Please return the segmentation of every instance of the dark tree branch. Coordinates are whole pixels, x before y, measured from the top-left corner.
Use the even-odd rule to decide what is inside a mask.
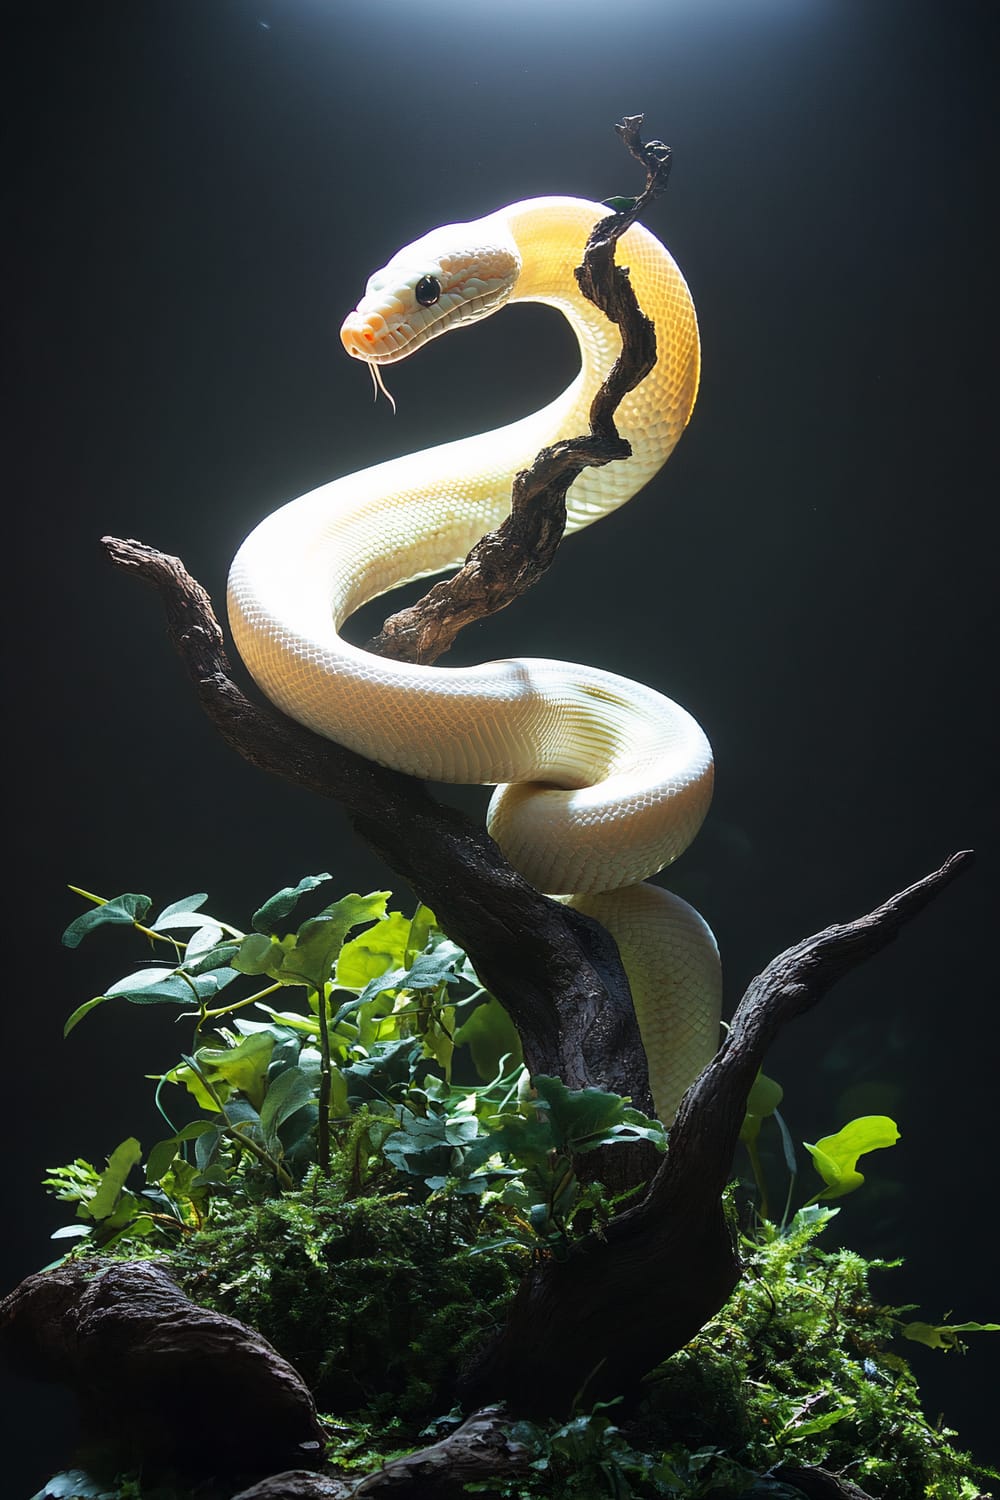
[[[776,1480],[795,1487],[808,1500],[873,1500],[869,1494],[851,1481],[826,1469],[820,1467],[797,1465],[782,1465],[772,1473]],[[987,1500],[987,1496],[980,1499]]]
[[[490,1481],[497,1483],[515,1479],[527,1471],[533,1454],[511,1437],[510,1426],[501,1409],[493,1406],[474,1413],[452,1433],[434,1445],[392,1461],[349,1487],[335,1488],[340,1482],[304,1471],[274,1476],[235,1496],[233,1500],[337,1500],[348,1495],[357,1500],[456,1500],[467,1493],[465,1485]]]
[[[102,542],[111,561],[156,588],[166,611],[169,635],[196,687],[202,706],[225,741],[253,765],[343,805],[358,832],[435,912],[448,934],[469,952],[485,985],[503,1002],[520,1034],[530,1071],[559,1074],[572,1087],[595,1085],[630,1095],[641,1109],[651,1110],[644,1056],[628,989],[612,939],[598,925],[540,894],[512,869],[486,831],[455,810],[434,801],[422,783],[379,766],[303,728],[271,706],[252,703],[229,677],[220,629],[205,591],[185,570],[182,563],[143,544],[106,537]]]
[[[749,1090],[777,1033],[790,1021],[814,1008],[840,978],[889,944],[926,905],[974,861],[971,850],[953,854],[943,865],[862,917],[831,926],[776,956],[749,986],[737,1008],[720,1051],[685,1094],[671,1131],[671,1149],[650,1190],[647,1201],[632,1211],[637,1225],[674,1211],[696,1211],[711,1198],[718,1199],[728,1181]]]
[[[474,1415],[450,1438],[432,1448],[393,1462],[363,1480],[358,1488],[349,1483],[303,1470],[276,1475],[235,1496],[233,1500],[351,1500],[355,1497],[391,1497],[395,1500],[451,1500],[467,1492],[461,1486],[471,1480],[491,1479],[498,1484],[524,1473],[526,1454],[509,1440],[502,1415],[489,1410]],[[769,1476],[795,1488],[807,1500],[874,1500],[869,1494],[849,1480],[817,1466],[783,1465]],[[466,1438],[485,1440],[481,1452],[470,1456]],[[450,1484],[447,1477],[449,1472],[456,1477]],[[432,1455],[436,1463],[429,1467]]]
[[[646,169],[646,185],[641,195],[624,212],[613,212],[598,222],[589,236],[576,275],[581,291],[620,329],[623,350],[592,402],[589,433],[542,449],[529,468],[518,473],[513,483],[511,512],[499,528],[483,537],[454,576],[433,586],[418,603],[388,618],[366,649],[394,659],[430,665],[449,649],[463,627],[507,607],[546,572],[554,558],[565,528],[567,489],[584,469],[631,457],[631,447],[619,434],[613,418],[620,401],[646,377],[657,360],[654,324],[639,309],[627,272],[614,264],[617,241],[666,185],[670,162],[669,149],[657,141],[643,147],[638,135],[643,116],[633,116],[616,127],[630,152]]]
[[[632,1390],[647,1372],[685,1344],[721,1309],[737,1282],[741,1268],[721,1204],[749,1091],[769,1044],[786,1023],[813,1007],[841,976],[884,947],[941,890],[971,864],[972,854],[964,852],[953,855],[942,867],[862,917],[826,929],[779,955],[751,984],[739,1006],[723,1048],[686,1093],[671,1132],[669,1150],[640,1204],[614,1219],[601,1236],[582,1241],[564,1262],[546,1261],[521,1285],[505,1331],[466,1379],[463,1395],[470,1402],[503,1399],[516,1411],[566,1413],[585,1383],[584,1404]]]

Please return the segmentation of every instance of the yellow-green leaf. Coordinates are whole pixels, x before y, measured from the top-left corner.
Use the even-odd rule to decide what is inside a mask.
[[[219,1049],[201,1046],[195,1054],[195,1060],[210,1082],[214,1083],[220,1078],[245,1094],[255,1108],[259,1109],[265,1094],[265,1075],[275,1044],[274,1034],[268,1031],[250,1032],[236,1047]]]
[[[335,979],[338,987],[360,991],[373,979],[379,977],[388,970],[405,966],[410,937],[411,921],[400,912],[391,912],[373,926],[343,945],[336,962]]]
[[[309,919],[298,929],[294,944],[285,955],[277,976],[282,983],[303,984],[319,992],[329,979],[347,933],[355,926],[377,920],[384,916],[390,892],[375,892],[364,896],[353,892],[324,909],[318,916]]]
[[[886,1116],[873,1115],[860,1117],[850,1122],[835,1134],[823,1138],[815,1144],[804,1143],[813,1158],[813,1164],[827,1186],[809,1201],[814,1203],[820,1200],[840,1197],[860,1187],[865,1179],[856,1166],[859,1157],[873,1150],[887,1148],[899,1140],[899,1131],[894,1121]]]
[[[114,1150],[108,1160],[108,1166],[102,1175],[97,1192],[85,1205],[81,1205],[81,1214],[98,1221],[108,1218],[113,1212],[129,1172],[141,1159],[141,1146],[136,1138],[128,1138]]]
[[[740,1141],[749,1147],[757,1139],[764,1119],[774,1114],[783,1098],[783,1089],[778,1083],[759,1071],[747,1099],[746,1112],[740,1134]]]
[[[932,1348],[947,1350],[963,1349],[964,1345],[958,1335],[964,1332],[1000,1331],[1000,1324],[981,1324],[973,1322],[954,1325],[932,1325],[922,1322],[911,1322],[902,1328],[902,1336]]]

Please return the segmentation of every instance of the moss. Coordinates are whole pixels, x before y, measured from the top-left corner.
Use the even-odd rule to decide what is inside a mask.
[[[410,1195],[378,1193],[346,1200],[339,1185],[317,1179],[300,1192],[254,1205],[217,1202],[210,1227],[191,1235],[171,1260],[171,1268],[191,1297],[256,1327],[294,1364],[312,1388],[319,1407],[350,1419],[364,1413],[420,1426],[439,1409],[442,1393],[448,1394],[465,1358],[497,1324],[523,1273],[526,1255],[516,1248],[469,1254],[476,1225],[459,1200],[415,1201]]]
[[[691,1343],[647,1378],[642,1405],[627,1417],[614,1406],[549,1427],[519,1424],[519,1437],[536,1448],[533,1475],[491,1492],[516,1500],[615,1497],[718,1497],[783,1492],[754,1486],[781,1463],[818,1464],[844,1474],[883,1500],[971,1500],[984,1494],[991,1475],[951,1445],[952,1432],[933,1428],[921,1411],[916,1379],[896,1348],[903,1318],[873,1296],[872,1278],[892,1268],[842,1247],[822,1251],[815,1239],[831,1215],[817,1209],[802,1214],[785,1235],[765,1223],[745,1246],[747,1273],[727,1305]],[[190,1295],[259,1328],[300,1370],[331,1417],[331,1459],[340,1469],[362,1471],[442,1434],[461,1414],[432,1421],[447,1403],[461,1364],[497,1325],[526,1268],[521,1249],[469,1251],[483,1220],[460,1196],[416,1201],[410,1194],[375,1191],[348,1199],[341,1182],[316,1179],[300,1192],[253,1205],[216,1201],[211,1228],[189,1236],[171,1264]]]
[[[643,1400],[630,1411],[615,1403],[556,1425],[517,1424],[515,1437],[534,1451],[529,1475],[478,1490],[508,1500],[799,1500],[799,1492],[768,1477],[783,1464],[816,1464],[843,1474],[881,1500],[988,1500],[993,1475],[952,1446],[953,1432],[933,1428],[921,1411],[916,1379],[897,1348],[905,1311],[879,1302],[871,1283],[892,1267],[843,1248],[821,1249],[816,1238],[831,1216],[826,1210],[806,1210],[785,1234],[765,1223],[744,1246],[747,1272],[726,1307],[690,1343],[646,1379]],[[330,1462],[341,1472],[357,1475],[442,1436],[462,1419],[458,1409],[441,1415],[463,1361],[497,1325],[526,1268],[524,1252],[508,1247],[469,1254],[490,1217],[459,1194],[421,1199],[375,1187],[349,1198],[343,1179],[315,1178],[302,1191],[257,1203],[217,1198],[210,1228],[188,1235],[171,1268],[191,1297],[256,1326],[305,1375],[328,1418]],[[117,1500],[146,1491],[120,1489]]]
[[[801,1215],[786,1236],[767,1224],[749,1250],[747,1272],[726,1307],[690,1343],[650,1377],[642,1417],[629,1428],[629,1440],[644,1449],[680,1443],[718,1448],[756,1474],[784,1463],[818,1464],[845,1475],[883,1500],[973,1500],[994,1475],[951,1446],[952,1431],[934,1429],[922,1412],[916,1379],[896,1346],[903,1323],[900,1309],[882,1304],[873,1296],[872,1275],[891,1270],[890,1263],[866,1260],[847,1247],[822,1251],[814,1239],[830,1216],[823,1212]]]

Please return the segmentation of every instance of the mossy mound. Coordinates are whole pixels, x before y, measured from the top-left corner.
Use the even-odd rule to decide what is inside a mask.
[[[953,1432],[933,1428],[921,1410],[916,1380],[897,1347],[904,1319],[873,1296],[872,1276],[892,1268],[844,1248],[821,1250],[815,1239],[833,1216],[828,1210],[807,1211],[784,1233],[765,1223],[745,1246],[747,1273],[724,1310],[692,1342],[648,1377],[641,1406],[627,1417],[614,1406],[576,1416],[562,1426],[518,1423],[518,1436],[536,1452],[534,1473],[490,1491],[509,1500],[672,1497],[726,1500],[797,1495],[795,1489],[768,1478],[784,1464],[815,1464],[839,1472],[883,1500],[977,1500],[995,1476],[952,1446]],[[257,1327],[306,1377],[322,1410],[334,1414],[331,1457],[338,1466],[361,1472],[448,1430],[461,1416],[442,1416],[464,1362],[498,1325],[525,1269],[524,1251],[508,1247],[473,1253],[477,1221],[459,1197],[419,1202],[403,1192],[345,1199],[336,1185],[318,1181],[302,1192],[254,1205],[216,1203],[212,1228],[189,1236],[171,1266],[190,1296]]]
[[[466,1358],[498,1325],[525,1269],[526,1253],[511,1248],[470,1253],[475,1238],[473,1221],[459,1200],[414,1201],[410,1194],[380,1194],[344,1200],[337,1185],[317,1179],[309,1189],[254,1205],[215,1203],[211,1226],[192,1235],[170,1260],[170,1268],[191,1298],[255,1327],[297,1368],[312,1389],[319,1409],[350,1417],[363,1413],[418,1426],[440,1411]]]

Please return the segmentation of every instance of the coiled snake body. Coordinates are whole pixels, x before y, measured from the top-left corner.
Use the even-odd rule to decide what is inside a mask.
[[[490,831],[512,863],[541,890],[566,897],[609,927],[618,943],[633,991],[657,1112],[669,1122],[684,1089],[716,1050],[721,989],[716,944],[703,919],[681,899],[644,881],[682,853],[699,828],[711,796],[712,754],[704,734],[688,712],[653,690],[597,668],[523,657],[464,668],[418,666],[375,657],[342,640],[338,627],[361,604],[406,581],[453,568],[509,511],[512,478],[544,445],[588,431],[590,401],[621,348],[618,332],[579,292],[573,273],[591,228],[608,210],[580,199],[542,198],[520,202],[476,222],[442,227],[402,250],[374,277],[341,331],[346,350],[375,368],[411,353],[429,338],[494,311],[508,301],[530,299],[556,306],[579,338],[582,369],[567,389],[544,409],[502,428],[398,458],[331,482],[277,510],[252,532],[233,561],[228,610],[237,649],[261,689],[284,712],[319,733],[404,773],[446,782],[496,784],[488,815]],[[583,471],[569,490],[567,531],[578,530],[630,499],[664,463],[688,421],[698,389],[700,340],[687,286],[667,250],[643,226],[633,225],[618,244],[618,262],[628,266],[641,309],[656,322],[658,360],[651,374],[619,405],[615,422],[634,450],[629,460]]]

